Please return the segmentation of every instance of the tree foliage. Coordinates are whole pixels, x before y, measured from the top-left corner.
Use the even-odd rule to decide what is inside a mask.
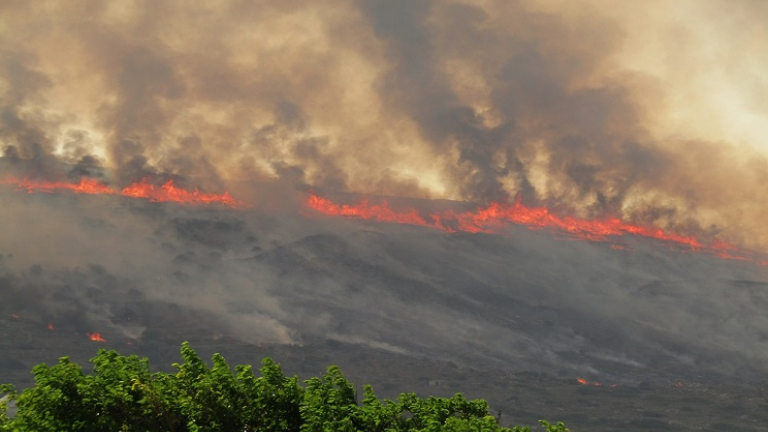
[[[0,386],[0,425],[0,432],[24,431],[182,431],[186,432],[249,431],[341,432],[350,431],[383,432],[417,431],[422,432],[530,432],[527,427],[503,428],[490,414],[485,400],[468,400],[459,393],[450,398],[422,398],[413,393],[404,393],[395,401],[378,399],[370,386],[364,386],[362,402],[358,404],[353,384],[346,379],[338,367],[332,365],[323,376],[307,379],[303,387],[297,377],[285,377],[279,364],[268,358],[263,360],[257,377],[250,366],[235,366],[234,371],[220,354],[215,354],[209,367],[188,344],[184,343],[181,348],[182,363],[174,364],[176,373],[150,373],[148,359],[135,356],[123,356],[114,351],[100,350],[92,360],[94,374],[85,374],[78,365],[63,356],[55,366],[38,365],[33,370],[35,386],[18,393],[9,385]],[[568,432],[562,422],[555,425],[541,421],[547,432]],[[14,401],[17,411],[13,419],[6,415],[7,401]]]

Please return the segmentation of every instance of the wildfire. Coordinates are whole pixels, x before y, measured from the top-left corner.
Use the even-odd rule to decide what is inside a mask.
[[[200,205],[200,204],[207,205],[215,203],[222,204],[235,208],[242,205],[227,192],[221,194],[205,193],[201,192],[196,188],[190,191],[175,186],[173,181],[169,180],[159,187],[149,183],[147,177],[138,182],[133,184],[123,189],[120,194],[124,196],[147,199],[152,202],[175,202],[183,204]]]
[[[577,382],[582,385],[592,386],[599,387],[603,386],[603,384],[599,382],[588,381],[588,380],[581,378],[577,378]],[[615,383],[610,385],[611,389],[616,387]]]
[[[422,226],[450,232],[492,233],[509,224],[521,225],[533,230],[548,229],[563,232],[573,238],[597,242],[608,242],[618,236],[633,235],[655,239],[686,247],[693,251],[707,253],[725,259],[752,261],[763,265],[765,261],[757,261],[747,256],[734,245],[720,241],[704,244],[695,237],[666,232],[659,228],[636,225],[625,222],[617,218],[607,218],[590,220],[567,216],[563,217],[554,214],[544,207],[529,207],[518,201],[512,204],[494,202],[484,207],[479,207],[474,211],[460,212],[448,211],[423,215],[418,210],[410,209],[398,211],[394,210],[385,202],[381,204],[371,204],[368,200],[363,200],[356,204],[338,204],[329,199],[311,193],[307,200],[308,207],[322,214],[385,222]],[[626,249],[621,245],[611,244],[612,249]]]
[[[106,340],[102,337],[100,333],[94,332],[92,333],[86,333],[90,340],[97,342],[106,342]]]
[[[434,212],[425,214],[416,209],[394,210],[386,201],[375,205],[365,199],[355,204],[339,204],[311,192],[307,200],[308,207],[322,214],[391,223],[414,225],[450,232],[493,233],[510,224],[521,225],[533,230],[548,229],[565,233],[571,238],[600,242],[609,242],[612,249],[625,250],[625,246],[613,243],[616,237],[630,235],[646,237],[686,247],[692,251],[706,253],[723,259],[749,261],[762,265],[768,265],[768,261],[756,259],[755,255],[738,249],[735,245],[720,241],[704,243],[695,238],[665,231],[659,228],[630,224],[618,218],[584,219],[568,216],[558,216],[545,207],[528,207],[519,200],[513,203],[494,202],[473,211],[458,212],[452,211]],[[75,183],[47,181],[35,179],[8,178],[0,183],[14,186],[29,193],[68,191],[80,194],[116,195],[155,202],[172,202],[184,205],[206,205],[217,204],[239,209],[247,205],[226,192],[220,194],[202,192],[196,188],[189,190],[179,187],[170,179],[158,187],[146,177],[120,190],[93,179],[84,178]]]
[[[368,201],[364,200],[355,205],[340,205],[332,202],[331,200],[311,194],[308,201],[308,205],[312,208],[322,213],[330,215],[352,217],[368,220],[374,220],[380,222],[387,222],[422,226],[445,229],[440,222],[439,218],[429,222],[422,217],[417,210],[410,210],[403,212],[397,212],[391,209],[386,202],[379,205],[371,205]]]
[[[50,193],[60,190],[69,190],[76,193],[89,194],[111,194],[116,193],[106,185],[92,179],[81,179],[79,183],[53,182],[48,182],[36,180],[25,179],[21,180],[10,178],[0,183],[15,185],[20,189],[24,189],[29,193],[41,192]]]
[[[25,178],[21,180],[14,178],[9,178],[0,182],[0,184],[12,185],[29,193],[41,192],[46,193],[52,193],[60,191],[69,191],[80,194],[116,195],[147,200],[151,202],[173,202],[186,205],[201,205],[220,204],[235,208],[244,207],[243,203],[237,200],[227,192],[221,194],[200,192],[197,188],[191,191],[176,186],[172,180],[167,181],[159,187],[151,183],[149,178],[145,178],[126,187],[121,190],[114,189],[108,185],[93,179],[81,179],[78,183],[56,182]]]

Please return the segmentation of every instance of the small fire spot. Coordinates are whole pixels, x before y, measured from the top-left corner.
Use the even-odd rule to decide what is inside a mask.
[[[87,335],[90,339],[91,340],[97,342],[106,342],[106,340],[102,337],[100,333],[95,332],[93,333],[87,333]]]

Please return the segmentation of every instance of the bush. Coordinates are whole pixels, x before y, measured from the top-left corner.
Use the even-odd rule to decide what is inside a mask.
[[[0,431],[147,431],[187,431],[191,432],[226,431],[287,431],[306,432],[355,431],[378,432],[421,431],[530,432],[527,427],[502,428],[490,414],[485,400],[467,400],[460,394],[447,398],[421,398],[412,393],[404,393],[395,401],[379,400],[370,386],[365,386],[362,403],[357,403],[354,387],[336,366],[329,367],[326,374],[306,380],[304,388],[296,377],[285,377],[279,364],[268,358],[263,360],[257,377],[250,366],[237,366],[233,371],[220,354],[214,354],[211,368],[185,342],[181,348],[182,364],[174,364],[177,373],[150,373],[148,360],[134,355],[125,357],[114,351],[100,350],[92,360],[93,375],[84,374],[79,366],[64,357],[54,366],[39,365],[34,368],[35,386],[17,394],[10,385],[0,386],[0,394],[16,403],[17,413],[12,419],[6,416],[7,403],[0,400]],[[554,425],[541,421],[547,432],[568,432],[562,423]]]

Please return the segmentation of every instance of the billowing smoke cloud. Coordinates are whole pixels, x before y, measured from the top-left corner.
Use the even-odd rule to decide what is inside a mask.
[[[69,177],[106,175],[121,185],[149,174],[190,178],[203,187],[218,188],[235,179],[280,179],[299,185],[367,193],[480,201],[515,199],[544,203],[584,216],[614,215],[670,229],[716,234],[752,247],[768,248],[767,211],[761,201],[768,171],[763,140],[768,136],[766,103],[764,6],[756,2],[644,2],[634,5],[603,1],[439,1],[382,0],[318,2],[214,1],[198,4],[144,1],[125,3],[82,2],[6,3],[2,7],[0,54],[0,138],[6,160],[22,162],[39,174],[52,175],[62,169],[54,161],[67,161]]]

